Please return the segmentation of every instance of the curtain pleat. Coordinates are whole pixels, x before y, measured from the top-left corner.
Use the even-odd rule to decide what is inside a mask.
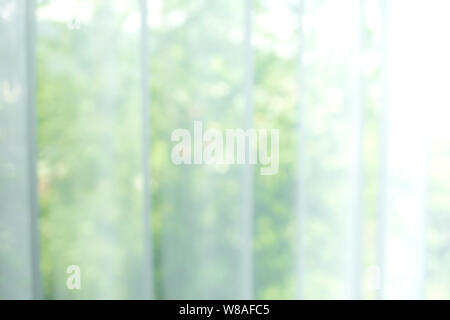
[[[0,1],[0,8],[1,15],[0,22],[0,96],[0,244],[0,299],[31,299],[40,297],[39,249],[37,234],[36,167],[34,93],[34,67],[33,63],[34,49],[34,22],[32,13],[34,9],[34,1]]]

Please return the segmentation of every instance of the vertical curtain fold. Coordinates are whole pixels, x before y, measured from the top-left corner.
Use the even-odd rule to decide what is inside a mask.
[[[37,299],[41,297],[40,290],[38,219],[38,211],[36,191],[36,126],[34,94],[35,83],[34,62],[34,1],[0,1],[0,8],[1,15],[0,20],[0,84],[0,236],[0,299]]]
[[[376,243],[377,257],[377,267],[379,271],[379,283],[376,289],[376,297],[381,300],[385,294],[385,275],[386,271],[385,266],[386,230],[387,222],[387,207],[388,203],[387,190],[388,182],[387,167],[389,135],[389,62],[388,58],[389,44],[390,0],[380,0],[380,20],[381,24],[379,53],[380,57],[380,88],[381,93],[379,119],[379,142],[378,155],[379,159],[378,170],[378,174],[377,229]]]
[[[144,245],[143,247],[145,256],[144,265],[145,272],[144,283],[147,283],[149,288],[148,298],[154,299],[154,288],[153,253],[153,239],[151,218],[152,204],[152,194],[150,184],[150,180],[151,174],[150,170],[151,166],[150,162],[151,156],[150,152],[151,148],[151,144],[150,135],[151,127],[150,108],[151,104],[149,95],[150,95],[149,73],[150,69],[149,61],[150,55],[149,51],[148,12],[147,0],[139,0],[140,18],[141,27],[140,34],[141,36],[140,41],[141,49],[139,70],[140,68],[140,77],[141,85],[140,92],[141,96],[142,140],[141,144],[143,188],[142,205],[142,217]]]
[[[254,190],[253,185],[254,181],[253,176],[254,174],[253,165],[247,164],[244,169],[243,178],[243,217],[242,228],[243,232],[242,243],[242,284],[243,282],[242,295],[242,299],[252,299],[254,295],[253,292],[253,270],[254,266],[253,261],[253,246],[254,200]],[[254,80],[252,34],[252,17],[253,13],[252,8],[252,0],[245,0],[244,11],[244,19],[243,24],[244,42],[243,46],[244,50],[243,68],[244,72],[244,86],[243,90],[245,97],[243,128],[246,130],[253,128],[253,84]]]

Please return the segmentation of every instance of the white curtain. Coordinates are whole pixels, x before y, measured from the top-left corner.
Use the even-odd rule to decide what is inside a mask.
[[[34,8],[25,0],[1,0],[0,6],[0,187],[0,298],[15,299],[27,299],[40,297],[40,288],[38,270],[38,242],[36,223],[37,219],[35,156],[35,126],[34,77],[32,57],[33,51],[33,22],[30,14]]]
[[[448,275],[442,271],[448,260],[448,233],[442,230],[448,229],[449,210],[447,204],[442,203],[442,188],[448,190],[448,178],[445,174],[448,163],[449,129],[444,119],[448,118],[448,109],[450,102],[447,92],[447,79],[450,69],[448,59],[450,46],[443,40],[450,25],[445,14],[450,7],[446,1],[403,1],[391,3],[388,41],[389,49],[389,65],[387,83],[389,106],[386,129],[388,133],[386,153],[387,177],[384,193],[387,201],[384,252],[384,297],[389,298],[403,298],[448,297],[448,289],[443,289],[448,282]],[[445,242],[436,241],[438,237]]]
[[[289,0],[281,1],[259,0],[132,0],[37,0],[0,0],[0,298],[112,299],[321,299],[450,298],[450,237],[450,188],[450,131],[447,127],[449,100],[446,89],[450,66],[446,31],[449,27],[447,0]],[[272,176],[261,176],[257,165],[175,165],[171,160],[171,133],[179,127],[194,131],[194,121],[202,121],[203,129],[280,129],[279,172]],[[81,289],[67,288],[67,268],[74,265],[81,269]]]

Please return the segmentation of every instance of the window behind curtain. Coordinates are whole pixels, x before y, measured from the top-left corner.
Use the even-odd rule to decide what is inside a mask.
[[[38,0],[35,12],[29,0],[0,0],[0,298],[31,298],[40,296],[39,277],[43,283],[42,295],[47,299],[144,298],[255,298],[270,299],[313,298],[449,298],[450,275],[449,225],[450,137],[447,123],[449,62],[447,0],[295,0],[283,1],[261,0],[148,0],[148,34],[142,32],[143,1],[101,0]],[[179,127],[193,131],[194,120],[200,120],[205,128],[280,128],[280,167],[277,176],[259,176],[259,166],[175,166],[171,161],[171,133]],[[67,268],[73,264],[81,267],[82,287],[79,291],[66,288]],[[39,210],[39,241],[35,238],[37,206]],[[143,138],[143,124],[151,130],[149,139]],[[146,148],[150,148],[150,162],[144,164]],[[145,184],[146,171],[150,172],[150,185]]]

